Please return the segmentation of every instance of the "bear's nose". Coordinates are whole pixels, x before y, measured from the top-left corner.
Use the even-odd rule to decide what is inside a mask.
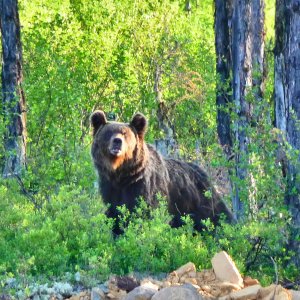
[[[122,139],[118,138],[114,138],[113,140],[113,144],[116,146],[120,146],[122,143]]]

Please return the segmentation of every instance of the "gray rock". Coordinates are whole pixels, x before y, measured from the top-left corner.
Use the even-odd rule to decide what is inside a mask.
[[[289,290],[290,294],[291,292],[292,300],[300,300],[300,291],[293,290]]]
[[[152,298],[152,300],[187,300],[185,299],[194,300],[201,300],[203,299],[199,294],[195,288],[192,288],[194,287],[190,285],[187,285],[183,286],[173,286],[164,288],[155,294]]]
[[[106,294],[109,293],[109,289],[106,283],[102,284],[101,283],[98,287]]]
[[[92,289],[91,294],[91,300],[104,300],[105,298],[105,294],[101,288],[97,287],[96,287]]]
[[[153,295],[158,292],[157,291],[157,290],[147,287],[143,286],[138,286],[140,287],[137,287],[125,296],[124,300],[148,300],[152,299]]]

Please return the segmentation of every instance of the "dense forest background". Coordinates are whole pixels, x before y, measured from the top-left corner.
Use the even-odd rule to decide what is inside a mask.
[[[216,99],[222,89],[229,97],[236,94],[230,90],[230,78],[235,77],[233,67],[225,81],[216,65],[218,52],[216,37],[225,27],[217,28],[217,1],[209,0],[177,1],[165,0],[144,1],[98,0],[18,0],[21,33],[23,78],[20,84],[26,104],[26,165],[21,171],[0,180],[0,288],[5,286],[6,277],[18,277],[26,285],[30,278],[56,278],[80,272],[87,284],[93,282],[91,278],[104,279],[111,273],[124,274],[131,271],[152,272],[167,272],[188,261],[193,261],[200,269],[209,267],[210,259],[217,250],[224,249],[230,253],[244,273],[260,277],[262,282],[268,283],[277,280],[295,283],[299,278],[299,258],[295,260],[299,238],[295,212],[286,200],[289,168],[285,166],[286,161],[297,161],[297,148],[287,142],[276,123],[274,49],[280,50],[275,38],[275,0],[267,0],[264,7],[263,34],[264,50],[262,71],[253,64],[252,81],[263,76],[263,94],[254,89],[247,93],[245,100],[251,104],[251,120],[242,118],[236,102],[227,101],[221,111]],[[90,157],[91,140],[89,116],[97,108],[104,110],[108,118],[127,122],[135,112],[142,112],[150,120],[146,138],[149,143],[158,144],[163,141],[170,145],[169,154],[203,165],[229,205],[233,208],[240,222],[233,226],[225,224],[215,229],[207,220],[207,230],[201,233],[194,233],[187,217],[187,225],[177,229],[169,228],[165,205],[152,213],[152,218],[144,220],[142,206],[122,236],[115,240],[111,233],[112,221],[107,219],[95,186],[96,176]],[[0,130],[2,141],[0,145],[0,163],[5,173],[7,157],[7,132],[11,119],[7,117],[7,102],[2,100]],[[225,114],[233,131],[233,140],[229,152],[220,139],[220,112]],[[247,152],[240,144],[241,136],[247,137]],[[293,195],[298,195],[298,189],[294,186]],[[4,37],[2,17],[2,47]],[[123,208],[125,221],[128,213]]]

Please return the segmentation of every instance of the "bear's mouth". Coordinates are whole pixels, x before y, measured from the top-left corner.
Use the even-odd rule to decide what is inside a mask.
[[[111,155],[116,156],[120,156],[122,151],[121,150],[119,147],[115,147],[113,148],[112,148],[109,150]]]

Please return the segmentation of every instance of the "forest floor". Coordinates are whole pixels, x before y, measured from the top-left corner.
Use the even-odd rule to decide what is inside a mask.
[[[89,289],[84,288],[84,286],[74,286],[65,282],[55,283],[50,287],[48,284],[31,287],[30,291],[19,291],[13,296],[6,293],[0,293],[0,300],[24,299],[43,300],[60,300],[64,299],[77,300],[186,300],[209,300],[213,299],[232,300],[300,300],[300,291],[294,290],[289,290],[278,284],[273,284],[266,287],[262,287],[258,280],[250,277],[242,277],[234,262],[226,252],[222,251],[214,256],[212,260],[212,269],[197,272],[194,264],[191,261],[165,276],[156,276],[154,277],[138,275],[128,276],[113,276],[106,282]]]

